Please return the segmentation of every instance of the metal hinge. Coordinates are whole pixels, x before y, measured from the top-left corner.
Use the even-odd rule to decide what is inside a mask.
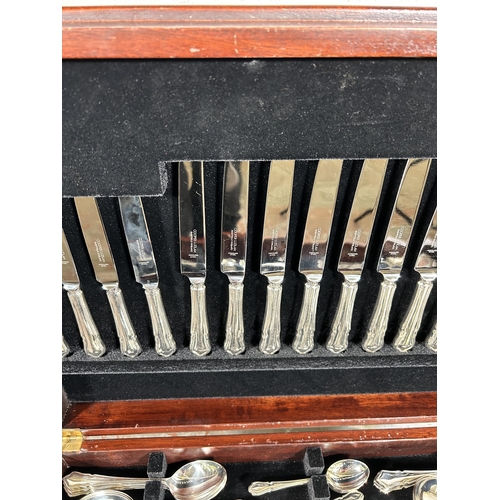
[[[84,438],[82,432],[78,429],[62,429],[62,452],[79,452],[82,446]]]

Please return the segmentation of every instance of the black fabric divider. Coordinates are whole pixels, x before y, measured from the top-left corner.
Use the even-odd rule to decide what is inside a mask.
[[[127,306],[144,352],[134,360],[121,355],[106,294],[95,278],[79,226],[73,199],[62,199],[63,226],[80,275],[81,286],[108,351],[103,357],[95,360],[84,354],[75,319],[66,292],[62,291],[63,334],[74,353],[63,360],[63,384],[71,401],[118,399],[348,393],[426,391],[436,389],[436,355],[424,347],[422,343],[437,317],[437,282],[431,294],[415,349],[407,354],[398,353],[389,345],[407,309],[419,276],[412,268],[436,204],[437,160],[433,161],[402,274],[397,284],[384,348],[379,353],[369,354],[361,351],[360,342],[368,325],[375,302],[381,277],[376,271],[376,264],[406,159],[390,160],[365,267],[354,307],[349,349],[344,354],[334,355],[324,347],[339,300],[342,277],[336,270],[345,227],[362,161],[346,160],[340,183],[327,262],[318,302],[316,347],[312,353],[299,356],[291,347],[302,299],[304,278],[297,270],[303,229],[317,161],[297,161],[292,202],[289,242],[281,311],[282,333],[282,350],[272,357],[259,353],[258,345],[264,312],[267,280],[259,274],[260,248],[269,161],[251,162],[249,211],[248,268],[245,280],[244,313],[246,353],[233,357],[223,350],[228,280],[219,269],[221,202],[223,162],[205,162],[205,181],[207,244],[207,298],[208,316],[213,353],[200,359],[189,351],[190,294],[188,280],[180,274],[176,182],[177,163],[165,164],[168,186],[163,196],[142,198],[159,271],[161,293],[178,350],[171,358],[163,358],[155,353],[148,308],[143,289],[135,281],[123,233],[117,198],[98,198]]]
[[[66,60],[62,62],[63,110],[62,150],[63,196],[114,196],[125,195],[158,196],[166,190],[164,162],[188,160],[261,160],[282,159],[435,157],[437,153],[436,128],[437,118],[437,72],[435,59],[361,58],[351,59],[309,58],[305,59],[115,60]]]

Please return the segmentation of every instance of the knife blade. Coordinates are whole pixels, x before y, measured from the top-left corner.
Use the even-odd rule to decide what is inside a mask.
[[[351,209],[339,259],[338,270],[343,276],[341,296],[326,345],[327,349],[335,353],[340,353],[346,350],[348,346],[348,336],[351,329],[352,313],[359,282],[362,274],[383,184],[388,163],[388,159],[366,159],[363,163]]]
[[[260,273],[267,278],[268,282],[261,339],[259,345],[260,351],[266,354],[273,354],[280,350],[280,342],[281,326],[280,317],[282,286],[284,280],[288,234],[295,162],[294,160],[273,160],[270,166],[267,189],[261,251]]]
[[[196,161],[188,162],[179,162],[179,188],[178,192],[179,204],[180,261],[181,265],[181,273],[190,280],[191,310],[190,339],[190,351],[199,356],[204,356],[211,352],[206,304],[206,289],[205,285],[206,273],[205,217],[204,198],[204,166],[202,161]]]
[[[176,345],[173,338],[161,295],[158,273],[147,223],[141,198],[136,196],[118,197],[119,205],[125,234],[136,281],[143,287],[146,297],[151,318],[156,351],[159,355],[167,357],[176,352]]]
[[[393,345],[398,351],[403,352],[409,351],[414,347],[416,337],[420,328],[425,307],[437,276],[437,208],[436,208],[421,247],[420,252],[415,264],[414,268],[420,276],[409,307],[396,336],[393,341]],[[426,343],[432,346],[435,344],[437,350],[437,337],[435,342],[431,335]]]
[[[305,276],[304,295],[292,347],[298,354],[305,354],[312,351],[314,346],[314,337],[316,322],[316,311],[321,281],[324,269],[337,194],[343,163],[342,159],[323,159],[318,162],[308,210],[298,270]]]
[[[64,230],[62,230],[62,284],[67,293],[78,327],[83,343],[85,353],[92,357],[100,357],[106,352],[106,348],[103,342],[93,318],[80,285],[80,281],[76,267]]]
[[[106,293],[111,309],[119,340],[121,353],[129,357],[137,357],[142,351],[132,323],[130,319],[119,283],[117,272],[97,202],[94,197],[75,197],[74,200],[80,224],[96,278],[101,284]]]
[[[377,271],[381,274],[383,278],[370,322],[368,330],[362,342],[363,351],[374,353],[381,349],[383,345],[397,280],[400,276],[409,243],[429,170],[431,159],[408,159],[398,191],[384,240],[377,267]]]
[[[227,275],[229,282],[229,295],[224,346],[225,351],[233,355],[241,354],[245,351],[243,313],[243,296],[247,243],[248,203],[249,173],[250,161],[227,161],[224,165],[224,175],[221,232],[221,272]]]

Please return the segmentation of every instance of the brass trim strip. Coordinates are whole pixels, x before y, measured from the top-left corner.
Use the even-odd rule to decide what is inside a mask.
[[[62,429],[62,449],[63,453],[74,452],[80,452],[84,439],[84,437],[80,429]]]

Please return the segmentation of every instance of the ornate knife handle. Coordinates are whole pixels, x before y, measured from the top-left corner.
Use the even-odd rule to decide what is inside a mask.
[[[71,350],[64,337],[63,335],[62,337],[62,357],[65,357],[69,355],[71,351]]]
[[[167,357],[175,353],[176,349],[176,345],[172,335],[170,327],[163,303],[160,290],[158,285],[144,287],[145,294],[147,299],[150,314],[152,322],[153,334],[155,341],[155,350],[159,355]]]
[[[309,280],[305,282],[304,292],[304,296],[297,325],[296,332],[292,347],[298,354],[305,354],[312,351],[314,346],[314,337],[316,322],[316,312],[320,286],[319,282],[314,282]]]
[[[88,494],[96,491],[100,491],[108,489],[123,491],[138,489],[144,489],[146,484],[149,479],[135,478],[126,478],[93,474],[82,473],[75,471],[62,478],[64,488],[69,497],[73,497]],[[163,485],[168,489],[168,478],[161,479]]]
[[[425,340],[425,344],[427,348],[435,352],[437,352],[437,322],[436,322],[433,327],[431,331]]]
[[[416,287],[411,303],[403,321],[393,342],[393,347],[400,352],[405,352],[410,350],[414,347],[417,334],[420,328],[424,311],[428,298],[433,287],[433,282],[424,279],[420,279]]]
[[[375,477],[373,483],[381,492],[386,494],[398,490],[414,486],[419,479],[426,477],[437,477],[437,470],[415,471],[401,471],[381,470]]]
[[[226,335],[224,343],[224,350],[230,354],[235,355],[242,354],[245,350],[244,337],[243,306],[243,292],[244,286],[242,282],[231,282],[229,285],[229,293],[228,314],[226,324]]]
[[[260,351],[266,354],[274,354],[280,350],[280,344],[281,322],[280,313],[281,305],[282,289],[281,282],[269,282],[267,287],[266,304],[265,308],[261,339],[259,345]]]
[[[85,353],[92,357],[99,357],[106,353],[106,348],[100,336],[99,332],[88,307],[85,297],[81,289],[75,289],[67,290],[67,294],[72,307],[83,343]]]
[[[327,349],[335,353],[342,353],[348,348],[348,336],[351,329],[351,322],[353,307],[358,287],[357,282],[347,281],[343,281],[341,295],[339,305],[334,319],[329,337],[326,346]]]
[[[126,307],[121,289],[117,286],[113,286],[111,287],[104,287],[106,291],[111,308],[117,332],[120,344],[120,349],[123,355],[130,357],[136,357],[143,351],[139,343],[133,326]]]
[[[191,336],[190,341],[190,349],[195,355],[202,356],[209,354],[211,351],[211,346],[209,338],[209,334],[208,321],[206,307],[206,288],[203,282],[196,282],[192,281],[190,286],[191,298],[191,325],[190,332]]]
[[[382,348],[384,344],[384,338],[387,328],[388,320],[391,307],[396,286],[396,282],[385,279],[380,286],[379,292],[373,313],[370,322],[368,331],[361,345],[363,350],[373,353],[376,352]]]
[[[248,492],[253,496],[258,496],[275,491],[281,490],[302,485],[307,484],[310,480],[310,478],[303,478],[305,479],[290,480],[284,481],[262,482],[254,482],[250,484],[248,488]]]

